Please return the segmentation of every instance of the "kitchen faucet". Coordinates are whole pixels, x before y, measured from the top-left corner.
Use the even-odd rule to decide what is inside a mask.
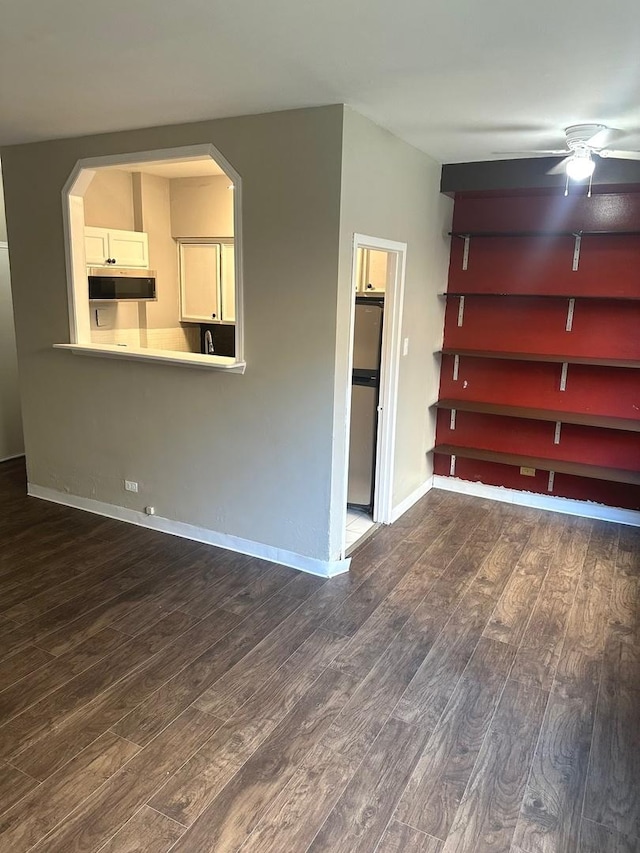
[[[205,344],[205,348],[206,354],[215,354],[215,351],[212,334],[210,330],[206,330],[204,338]]]

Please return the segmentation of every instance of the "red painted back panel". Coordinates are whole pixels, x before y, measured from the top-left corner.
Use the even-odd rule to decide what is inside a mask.
[[[488,293],[505,292],[598,296],[597,295],[636,297],[640,299],[640,234],[633,236],[584,236],[581,241],[578,270],[572,270],[575,239],[571,237],[498,237],[470,239],[467,271],[462,268],[464,240],[452,237],[449,279],[449,291]]]
[[[442,359],[440,397],[508,405],[550,409],[588,414],[606,415],[640,420],[640,371],[631,369],[572,365],[568,367],[566,391],[560,391],[561,364],[509,361],[461,356],[459,361],[458,380],[453,380],[453,356],[444,355]]]
[[[532,420],[458,411],[456,415],[454,431],[450,429],[450,412],[438,411],[438,442],[514,454],[525,455],[617,468],[633,471],[640,470],[640,437],[637,433],[562,423],[559,444],[554,444],[555,422]]]
[[[640,510],[640,491],[637,486],[601,481],[555,473],[553,492],[547,491],[548,472],[538,471],[535,477],[521,475],[518,467],[467,459],[458,458],[456,462],[456,477],[464,480],[499,486],[527,492],[564,497],[635,510]],[[445,476],[449,475],[450,458],[436,455],[434,466],[435,473]]]
[[[563,354],[576,356],[627,359],[640,359],[640,302],[590,301],[575,301],[572,332],[566,332],[568,301],[552,299],[499,296],[473,296],[465,298],[463,325],[457,326],[459,300],[453,296],[448,298],[446,311],[444,345],[451,348],[484,349],[547,354]]]
[[[589,199],[583,191],[579,194],[572,193],[569,197],[550,194],[532,196],[528,194],[490,197],[468,197],[456,199],[453,220],[453,231],[557,231],[640,230],[640,192],[624,193],[595,194]]]

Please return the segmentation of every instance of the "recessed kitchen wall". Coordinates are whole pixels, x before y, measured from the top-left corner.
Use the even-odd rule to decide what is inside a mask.
[[[96,170],[84,197],[85,226],[138,231],[147,233],[149,250],[149,268],[156,272],[157,300],[146,303],[117,302],[92,306],[90,317],[92,343],[111,344],[186,352],[200,352],[200,331],[198,325],[180,324],[180,272],[178,258],[178,239],[215,238],[234,239],[234,194],[230,178],[225,175],[208,175],[172,178],[140,171],[109,167]],[[232,291],[228,298],[236,300]]]

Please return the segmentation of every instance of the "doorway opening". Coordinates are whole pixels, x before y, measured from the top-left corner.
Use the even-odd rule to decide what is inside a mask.
[[[401,332],[406,244],[355,234],[353,255],[351,319],[351,350],[347,410],[347,494],[344,535],[344,553],[348,554],[370,534],[379,523],[391,523],[399,363],[401,355]]]

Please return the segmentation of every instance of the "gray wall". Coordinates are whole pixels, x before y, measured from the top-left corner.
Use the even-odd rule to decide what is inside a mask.
[[[21,420],[16,349],[11,292],[8,249],[4,246],[0,246],[0,460],[21,454],[23,450],[22,426]],[[2,187],[2,175],[0,171],[0,243],[6,243],[7,239]]]
[[[352,240],[355,232],[408,244],[402,337],[409,337],[409,354],[400,361],[397,436],[394,475],[393,505],[397,506],[423,484],[432,473],[432,458],[428,451],[434,446],[435,412],[428,407],[437,400],[439,383],[439,357],[433,354],[442,344],[444,302],[436,295],[446,289],[449,258],[449,236],[454,202],[439,194],[440,166],[429,157],[350,109],[346,109],[344,123],[337,355],[336,360],[335,445],[336,460],[344,455],[344,406],[348,385],[348,323],[351,292]],[[338,549],[341,535],[343,494],[340,482],[335,482],[332,518],[332,548]]]
[[[9,147],[3,150],[8,216],[29,479],[40,486],[137,509],[153,503],[159,515],[322,559],[330,558],[329,539],[343,108],[334,106]],[[54,343],[69,341],[61,191],[78,158],[213,142],[243,178],[246,374],[242,376],[175,366],[82,357],[51,349]],[[124,477],[140,481],[138,496],[122,490]]]

